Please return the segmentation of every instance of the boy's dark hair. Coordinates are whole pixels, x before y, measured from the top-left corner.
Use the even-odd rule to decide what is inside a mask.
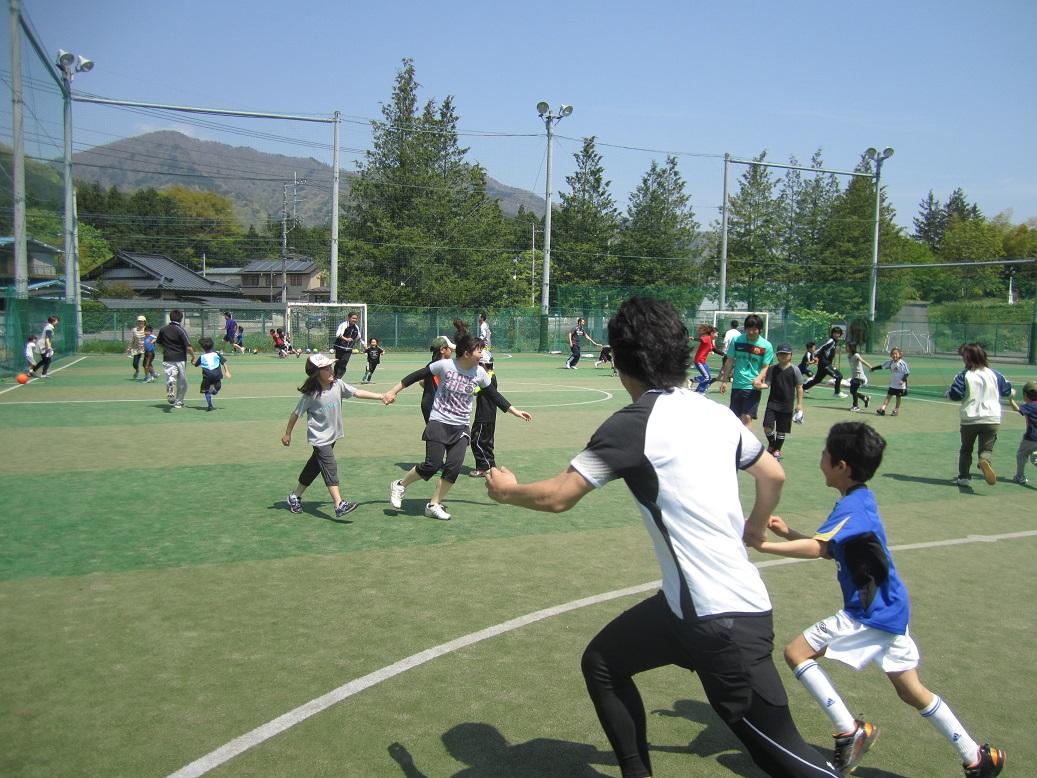
[[[223,310],[223,314],[225,318],[232,318],[232,315],[230,311],[225,310],[224,312]]]
[[[373,342],[377,344],[380,343],[379,339],[376,337],[370,337],[368,341],[369,345]]]
[[[961,345],[959,352],[966,366],[970,370],[975,370],[988,367],[988,359],[984,348],[978,343],[969,343]]]
[[[763,329],[763,322],[761,317],[755,314],[749,314],[744,321],[744,325],[745,329],[753,328],[761,330]]]
[[[33,341],[37,340],[37,336],[34,334],[28,336],[27,341]]]
[[[466,331],[458,336],[455,343],[456,347],[455,351],[456,355],[460,357],[473,352],[480,346],[484,346],[484,342]]]
[[[830,331],[830,336],[833,336],[837,334],[842,335],[844,331],[841,326],[833,326]]]
[[[182,322],[183,318],[183,312],[178,309],[172,309],[169,314],[169,317],[172,322]]]
[[[1023,388],[1023,396],[1029,401],[1037,401],[1037,381],[1028,381]]]
[[[623,303],[608,324],[608,342],[613,348],[613,356],[617,370],[654,388],[670,389],[685,384],[690,363],[691,351],[688,341],[688,331],[672,303],[647,297],[632,297]]]
[[[808,349],[812,347],[816,347],[816,342],[812,340],[807,342],[806,343],[804,347]]]
[[[49,316],[48,318],[48,322],[52,324],[55,324],[59,322],[59,318],[56,316]]]
[[[212,338],[207,336],[199,338],[199,344],[202,349],[207,351],[212,349],[214,346],[214,342]]]
[[[145,326],[144,331],[147,332],[153,332],[153,326],[149,324]]]
[[[886,442],[883,437],[865,422],[842,422],[836,424],[830,429],[826,442],[825,447],[833,464],[843,461],[849,466],[851,478],[856,482],[863,483],[871,479],[881,463]]]
[[[736,320],[732,319],[730,322],[730,327],[733,328],[738,328],[739,324],[740,323]]]

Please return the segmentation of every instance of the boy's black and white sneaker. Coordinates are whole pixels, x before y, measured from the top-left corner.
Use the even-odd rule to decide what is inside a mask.
[[[1003,750],[993,747],[988,744],[982,744],[979,753],[979,761],[973,766],[963,765],[966,778],[992,778],[1000,774],[1006,761],[1006,755]]]
[[[303,511],[301,500],[298,496],[293,493],[289,493],[286,499],[289,510],[293,513],[297,514]]]
[[[850,775],[859,764],[865,754],[878,737],[880,733],[879,729],[870,723],[860,720],[855,720],[855,730],[851,733],[838,735],[834,735],[835,743],[833,758],[833,763],[843,776]]]
[[[870,397],[866,394],[861,394],[860,396],[863,401],[865,409],[869,408],[870,401]]]
[[[176,402],[176,386],[174,382],[167,382],[167,389],[166,394],[168,403],[172,405]]]
[[[343,500],[336,506],[335,511],[336,517],[341,517],[353,511],[359,507],[359,503]]]

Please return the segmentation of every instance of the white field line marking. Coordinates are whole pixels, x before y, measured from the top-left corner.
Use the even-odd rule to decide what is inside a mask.
[[[0,394],[22,388],[35,381],[46,380],[39,376],[34,378],[30,378],[30,381],[25,384],[16,384],[0,391]],[[80,362],[88,358],[89,357],[83,356],[72,362],[50,370],[48,374],[59,372]]]
[[[447,654],[534,623],[585,607],[657,589],[662,582],[658,580],[639,585],[596,595],[530,613],[419,652],[395,663],[353,680],[278,717],[238,737],[171,774],[170,778],[196,778],[225,763],[231,759],[344,700],[380,683]],[[1037,536],[1037,530],[987,536],[977,535],[940,541],[892,546],[892,551],[902,551],[1031,537]],[[758,563],[756,567],[765,568],[802,563],[816,560],[781,558]]]

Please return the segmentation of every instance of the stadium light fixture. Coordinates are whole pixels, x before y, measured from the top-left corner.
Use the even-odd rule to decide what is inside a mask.
[[[94,61],[63,49],[58,50],[56,64],[62,75],[63,82],[64,124],[64,226],[65,296],[66,302],[75,306],[77,320],[76,333],[78,349],[78,339],[82,331],[80,289],[78,281],[79,267],[75,244],[75,229],[72,170],[72,121],[71,110],[73,77],[78,73],[88,72],[94,68]]]
[[[873,330],[876,318],[877,302],[877,287],[880,231],[881,201],[881,172],[883,162],[893,156],[895,150],[891,147],[886,147],[880,152],[874,147],[869,147],[865,153],[866,158],[875,161],[875,171],[874,175],[875,187],[875,202],[874,225],[869,300],[869,319],[868,346],[870,350]]]
[[[550,265],[551,229],[552,208],[551,204],[552,192],[553,129],[556,123],[571,115],[573,111],[573,106],[568,104],[560,104],[557,115],[551,112],[549,104],[545,101],[541,101],[537,105],[538,114],[544,121],[547,133],[547,147],[544,236],[541,313],[546,316],[549,312]]]

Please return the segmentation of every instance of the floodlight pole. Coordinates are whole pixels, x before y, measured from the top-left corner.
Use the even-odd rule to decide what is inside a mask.
[[[554,125],[572,113],[572,106],[564,105],[560,106],[558,115],[553,113],[546,102],[542,102],[537,105],[538,112],[545,124],[547,135],[547,147],[545,201],[544,256],[543,260],[541,313],[546,317],[549,313],[550,261],[551,244],[552,194],[553,134]]]
[[[13,180],[12,193],[13,201],[14,273],[15,297],[24,299],[28,297],[28,260],[25,203],[24,141],[23,106],[21,71],[20,40],[20,0],[10,0],[12,114],[13,118],[12,134]]]
[[[60,49],[55,63],[62,75],[62,86],[64,125],[64,148],[63,161],[64,183],[64,253],[65,299],[67,303],[75,306],[78,320],[81,316],[79,301],[78,272],[79,266],[78,247],[76,237],[76,221],[72,164],[72,81],[76,73],[87,72],[93,68],[93,61]],[[76,335],[78,348],[81,328],[77,328]]]
[[[867,157],[875,161],[876,167],[874,176],[875,186],[875,201],[874,224],[869,296],[869,324],[867,340],[867,350],[871,351],[874,326],[876,321],[877,301],[877,287],[879,260],[879,250],[881,215],[881,186],[880,181],[883,162],[894,154],[894,148],[886,147],[881,153],[875,148],[869,148],[866,152]]]
[[[334,140],[333,163],[332,192],[331,241],[329,263],[329,302],[336,303],[338,298],[337,289],[338,281],[339,237],[339,221],[340,155],[340,136],[341,114],[338,110],[333,113],[334,123]]]
[[[722,207],[722,233],[721,242],[719,308],[722,311],[726,310],[727,257],[728,241],[728,192],[729,170],[731,158],[730,153],[724,153],[724,162],[723,192]]]

